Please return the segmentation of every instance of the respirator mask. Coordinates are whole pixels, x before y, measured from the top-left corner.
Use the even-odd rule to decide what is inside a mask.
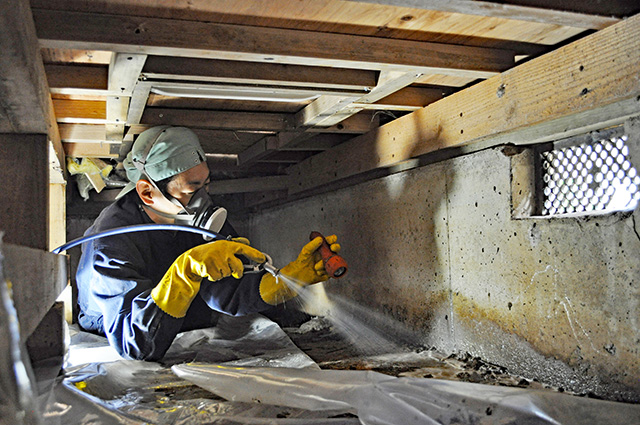
[[[155,213],[167,218],[174,219],[174,224],[193,226],[212,231],[216,233],[220,231],[226,220],[227,212],[224,208],[215,206],[205,187],[202,187],[193,194],[188,204],[185,206],[178,200],[170,196],[163,194],[170,201],[174,204],[182,208],[182,210],[176,214],[168,214],[152,209]],[[207,241],[214,239],[209,236],[202,236]]]

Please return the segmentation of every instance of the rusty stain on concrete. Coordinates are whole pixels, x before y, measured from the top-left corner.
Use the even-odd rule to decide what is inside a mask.
[[[338,283],[327,283],[327,289],[419,329],[425,342],[447,352],[460,348],[489,361],[521,369],[517,374],[556,374],[558,382],[581,381],[581,389],[611,398],[640,398],[640,271],[638,267],[640,244],[633,225],[634,216],[614,215],[583,219],[513,219],[511,215],[511,160],[498,149],[490,149],[276,207],[254,215],[246,225],[247,233],[256,247],[273,255],[278,265],[294,259],[311,229],[338,234],[343,248],[342,254],[350,263],[350,274]]]
[[[617,360],[613,345],[603,345],[602,350],[597,350],[594,345],[594,336],[589,336],[584,325],[579,325],[580,332],[586,336],[577,336],[572,339],[574,325],[568,317],[564,326],[560,325],[547,335],[539,326],[545,322],[539,318],[536,309],[527,308],[526,304],[517,306],[518,312],[512,312],[502,307],[482,306],[459,293],[452,298],[457,325],[471,327],[482,336],[483,325],[489,322],[497,326],[502,332],[516,336],[545,358],[564,363],[578,374],[572,381],[584,380],[587,385],[576,384],[575,389],[594,388],[590,392],[599,397],[606,397],[606,392],[617,395],[620,400],[627,400],[639,391],[640,385],[634,375],[622,372],[637,370],[639,362],[634,353],[626,353]],[[563,316],[563,310],[566,304],[563,300],[558,302],[559,309],[554,313],[559,317]],[[486,338],[496,338],[495,329],[486,333]],[[598,357],[604,354],[608,355],[608,359],[603,360]],[[593,376],[600,378],[595,386]],[[549,379],[540,377],[541,382]],[[595,355],[588,349],[595,350]]]

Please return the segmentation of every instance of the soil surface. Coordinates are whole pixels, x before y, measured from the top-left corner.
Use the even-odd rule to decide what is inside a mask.
[[[406,347],[395,353],[371,354],[361,353],[347,340],[334,330],[330,322],[322,318],[316,317],[298,327],[283,328],[295,344],[312,358],[323,369],[350,370],[371,370],[398,377],[434,378],[494,385],[539,389],[557,389],[530,379],[509,373],[506,368],[485,361],[478,357],[474,357],[467,353],[446,354],[439,351],[434,347]]]

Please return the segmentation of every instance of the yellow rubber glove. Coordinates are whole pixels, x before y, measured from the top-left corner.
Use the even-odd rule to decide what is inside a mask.
[[[280,273],[284,278],[276,279],[272,274],[265,274],[261,280],[260,287],[260,295],[265,302],[272,305],[276,305],[294,297],[298,294],[284,282],[285,278],[292,282],[301,287],[328,280],[329,278],[324,268],[323,262],[318,249],[319,249],[323,242],[321,237],[317,237],[305,245],[302,249],[296,260],[290,263],[281,269]],[[338,253],[340,250],[340,246],[337,242],[337,236],[332,235],[325,238],[332,251]]]
[[[230,239],[233,241],[247,245],[250,245],[250,240],[244,237],[234,237]]]
[[[169,268],[160,282],[152,291],[151,295],[156,304],[165,312],[173,317],[180,318],[184,317],[192,301],[198,293],[202,279],[206,278],[213,282],[231,276],[238,279],[243,276],[244,265],[237,255],[242,255],[257,263],[262,263],[266,261],[265,255],[259,251],[245,244],[232,241],[214,241],[193,248],[180,255]]]

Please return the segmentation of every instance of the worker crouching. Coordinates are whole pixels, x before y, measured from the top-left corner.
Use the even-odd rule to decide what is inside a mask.
[[[204,243],[201,235],[185,232],[169,231],[135,232],[108,236],[84,243],[76,277],[79,309],[78,323],[83,330],[104,335],[121,356],[128,359],[155,360],[161,359],[179,332],[213,326],[220,314],[238,316],[264,311],[294,296],[296,292],[264,270],[245,272],[243,261],[265,263],[265,255],[249,245],[247,239],[239,237],[229,222],[225,220],[218,232],[232,238]],[[184,127],[158,126],[150,129],[139,135],[124,163],[129,183],[118,196],[115,202],[103,210],[86,234],[92,234],[115,228],[145,224],[186,224],[200,226],[198,214],[213,205],[205,187],[211,182],[205,156],[195,133]],[[297,259],[280,270],[295,279],[299,285],[308,285],[328,279],[318,251],[323,242],[321,238],[316,238],[303,247]],[[327,238],[332,250],[339,251],[335,235]]]

